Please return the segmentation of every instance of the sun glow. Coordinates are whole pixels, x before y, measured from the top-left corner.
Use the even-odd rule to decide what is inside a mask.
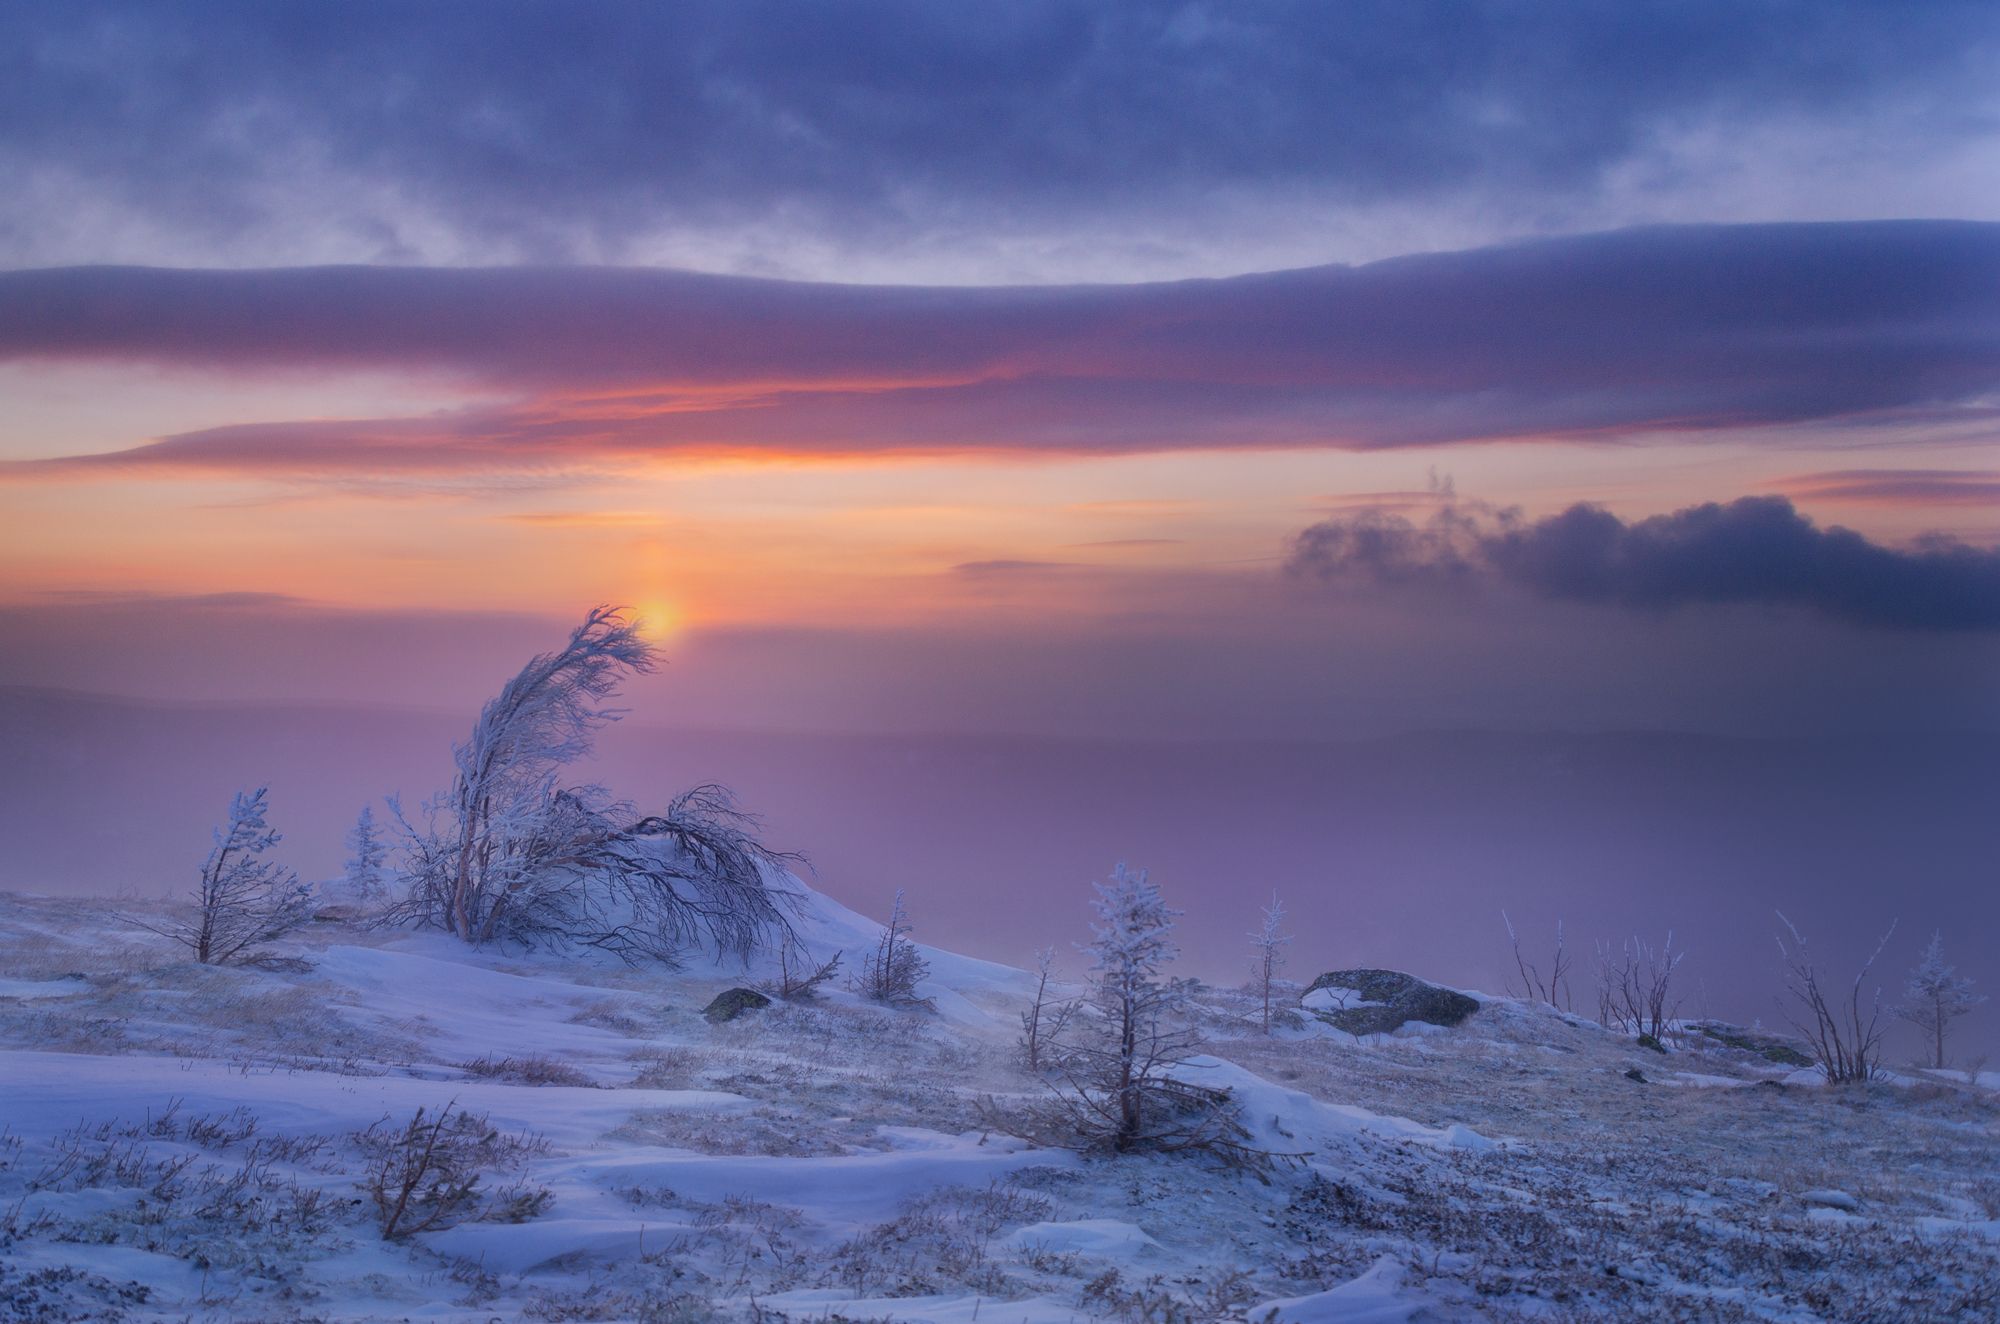
[[[685,613],[679,605],[661,598],[653,598],[641,602],[635,613],[639,631],[644,638],[655,644],[665,644],[677,640],[684,634],[687,623]]]

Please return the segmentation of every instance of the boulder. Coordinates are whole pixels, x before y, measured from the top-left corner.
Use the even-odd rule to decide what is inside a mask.
[[[1349,969],[1322,974],[1310,986],[1301,1000],[1306,1011],[1336,1028],[1358,1035],[1386,1033],[1414,1021],[1448,1028],[1460,1024],[1480,1008],[1478,1001],[1462,993],[1438,986],[1406,973],[1379,969]]]
[[[1813,1066],[1814,1059],[1798,1045],[1782,1037],[1717,1021],[1696,1021],[1689,1026],[1693,1031],[1709,1039],[1740,1051],[1754,1054],[1774,1064],[1797,1067]]]
[[[720,1023],[734,1020],[746,1011],[756,1010],[769,1006],[771,999],[765,995],[747,987],[736,987],[726,990],[715,997],[703,1010],[704,1017],[712,1023]]]

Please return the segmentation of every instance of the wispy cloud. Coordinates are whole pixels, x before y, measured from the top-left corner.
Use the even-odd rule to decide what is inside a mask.
[[[1028,559],[993,559],[960,563],[951,567],[953,574],[976,579],[991,579],[1027,576],[1039,576],[1069,572],[1081,568],[1075,563]]]
[[[656,512],[607,510],[599,511],[523,512],[504,514],[498,517],[503,521],[540,528],[569,529],[617,529],[658,528],[666,522],[664,516]]]
[[[1806,474],[1784,479],[1777,484],[1782,490],[1800,499],[1867,504],[1885,504],[1923,506],[2000,506],[2000,470],[1880,469],[1855,469]]]

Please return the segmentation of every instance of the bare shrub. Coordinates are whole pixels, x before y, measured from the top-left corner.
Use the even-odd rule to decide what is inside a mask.
[[[1829,1083],[1864,1083],[1879,1076],[1883,1010],[1879,987],[1864,1009],[1862,987],[1896,929],[1894,922],[1856,974],[1844,998],[1826,991],[1803,936],[1781,911],[1778,916],[1792,940],[1780,934],[1777,940],[1784,966],[1785,996],[1780,1005],[1788,1022],[1809,1042],[1816,1064]]]
[[[1507,991],[1513,995],[1540,1001],[1560,1010],[1573,1010],[1569,978],[1572,963],[1567,953],[1563,922],[1557,923],[1554,947],[1547,976],[1526,958],[1517,932],[1507,912],[1503,910],[1502,917],[1510,942],[1521,986],[1517,995],[1511,986]]]
[[[517,1185],[489,1193],[480,1184],[489,1175],[515,1168],[528,1157],[546,1151],[546,1143],[531,1135],[507,1135],[490,1125],[485,1115],[473,1116],[449,1102],[432,1117],[420,1106],[407,1122],[397,1126],[386,1117],[351,1137],[366,1163],[363,1187],[376,1209],[383,1240],[399,1240],[420,1232],[437,1230],[470,1220],[525,1221],[543,1211],[552,1196],[546,1189]]]
[[[282,837],[266,825],[268,789],[261,787],[234,795],[226,823],[214,830],[214,847],[203,864],[192,904],[164,926],[137,919],[129,921],[181,944],[202,964],[221,964],[249,956],[257,948],[301,926],[311,915],[310,891],[299,883],[296,873],[263,857]]]
[[[908,937],[909,929],[904,904],[904,891],[898,888],[894,898],[891,915],[875,951],[866,957],[854,983],[855,990],[866,999],[891,1006],[935,1010],[934,1000],[918,994],[918,986],[929,974],[929,967]]]
[[[1659,948],[1634,936],[1615,950],[1601,942],[1596,949],[1598,1010],[1600,1023],[1660,1043],[1669,1038],[1682,1000],[1673,987],[1675,974],[1686,953],[1673,950],[1673,935],[1670,931]]]
[[[461,1069],[476,1077],[532,1086],[594,1087],[595,1083],[588,1075],[573,1066],[542,1055],[495,1058],[487,1055],[462,1064]]]
[[[638,1069],[630,1087],[646,1089],[689,1089],[711,1062],[710,1054],[695,1049],[676,1047],[668,1047],[632,1058]]]
[[[1029,1007],[1020,1013],[1022,1034],[1018,1042],[1022,1063],[1030,1073],[1040,1074],[1046,1065],[1050,1045],[1059,1041],[1076,1008],[1075,1000],[1054,1000],[1049,989],[1053,979],[1055,949],[1051,945],[1036,952],[1036,987]]]
[[[779,971],[777,977],[763,984],[763,990],[786,1002],[809,1002],[817,999],[820,987],[835,977],[844,953],[836,951],[823,962],[815,962],[791,934],[787,933],[781,941],[779,949]]]
[[[895,1219],[875,1226],[833,1250],[824,1270],[824,1281],[839,1284],[861,1295],[880,1290],[905,1295],[968,1287],[994,1292],[1004,1290],[1005,1278],[989,1258],[993,1241],[1004,1229],[1045,1219],[1054,1209],[1047,1199],[994,1181],[985,1188],[947,1187],[920,1194],[906,1202]]]

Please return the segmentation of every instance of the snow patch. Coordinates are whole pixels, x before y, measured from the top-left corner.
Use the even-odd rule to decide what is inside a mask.
[[[1249,1311],[1249,1318],[1257,1324],[1407,1324],[1427,1303],[1427,1299],[1403,1289],[1405,1269],[1393,1256],[1383,1255],[1362,1276],[1330,1290],[1301,1297],[1269,1301]]]
[[[1051,1254],[1072,1253],[1107,1258],[1129,1258],[1146,1249],[1159,1247],[1159,1243],[1136,1224],[1112,1219],[1085,1219],[1066,1222],[1042,1222],[1019,1228],[1004,1239],[1002,1244],[1015,1250],[1037,1250]]]

